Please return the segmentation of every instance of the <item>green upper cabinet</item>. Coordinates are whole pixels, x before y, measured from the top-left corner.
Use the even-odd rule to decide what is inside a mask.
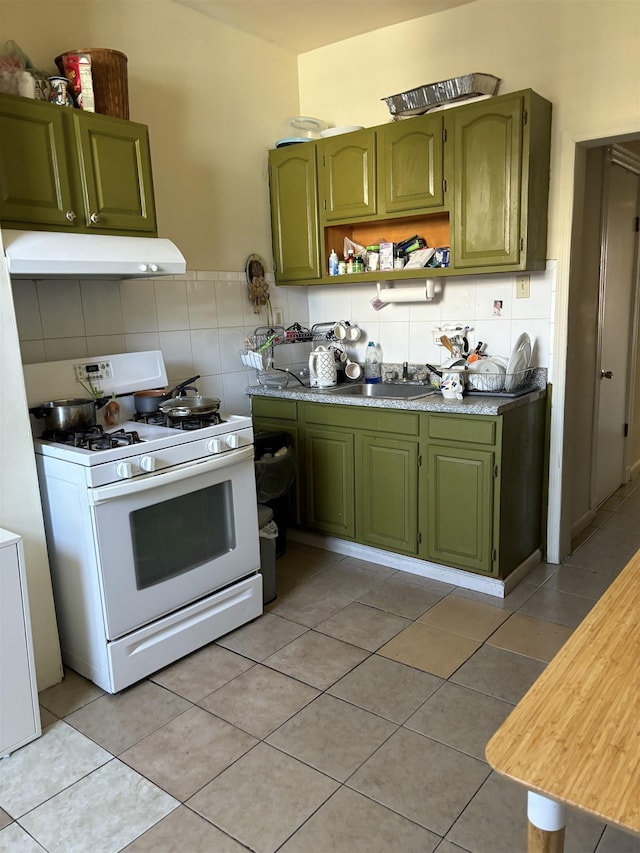
[[[330,222],[360,219],[374,215],[378,213],[377,199],[376,133],[373,129],[369,129],[330,137],[318,143],[320,186],[320,194],[322,201],[322,209],[321,213],[323,221]]]
[[[378,129],[379,189],[382,194],[381,207],[387,214],[407,213],[441,207],[444,201],[443,148],[443,121],[442,112],[432,115],[420,116],[408,121],[393,122]]]
[[[316,166],[316,146],[310,142],[271,150],[269,156],[269,169],[271,201],[272,238],[276,274],[279,281],[290,283],[318,279],[321,275],[319,256],[318,192]]]
[[[328,277],[327,259],[332,248],[339,252],[347,239],[364,247],[383,238],[394,243],[418,233],[433,247],[451,247],[450,267],[365,272],[348,279],[353,282],[412,279],[500,272],[536,271],[545,269],[551,128],[551,103],[531,90],[524,90],[382,125],[293,146],[297,151],[282,156],[317,159],[317,190],[308,171],[291,172],[286,205],[272,174],[272,221],[277,283],[346,283],[344,278]],[[290,217],[291,240],[287,236],[286,217]],[[294,264],[287,263],[287,255],[296,259]]]
[[[549,166],[551,105],[532,91],[484,101],[452,110],[447,122],[453,139],[452,266],[457,271],[486,270],[545,269]]]
[[[0,222],[11,227],[123,234],[155,235],[156,222],[148,131],[144,125],[119,119],[9,95],[0,95]]]
[[[0,223],[40,223],[51,227],[72,228],[74,216],[71,185],[66,155],[65,114],[62,108],[55,108],[44,102],[0,94]]]
[[[122,232],[142,231],[155,233],[156,225],[148,134],[147,128],[140,124],[95,114],[77,114],[73,115],[75,138],[81,177],[84,223],[88,230],[104,230]]]

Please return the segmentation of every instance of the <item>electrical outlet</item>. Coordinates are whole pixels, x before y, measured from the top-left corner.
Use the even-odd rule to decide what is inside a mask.
[[[273,322],[275,326],[284,326],[284,313],[282,308],[273,308]]]
[[[516,298],[530,298],[530,275],[522,275],[520,276],[516,276]]]

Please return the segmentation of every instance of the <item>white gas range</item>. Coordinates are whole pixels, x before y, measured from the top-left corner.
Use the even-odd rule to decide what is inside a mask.
[[[98,410],[97,428],[87,447],[83,436],[70,435],[42,437],[42,425],[34,417],[35,447],[63,659],[66,664],[112,694],[254,618],[262,613],[262,579],[259,573],[259,547],[251,418],[223,413],[201,425],[177,417],[163,426],[130,419],[113,427],[104,427]],[[166,374],[160,352],[153,351],[24,366],[29,406],[38,406],[47,401],[78,397],[80,377],[100,374],[99,385],[104,395],[116,394],[124,417],[135,418],[132,391],[166,386]]]

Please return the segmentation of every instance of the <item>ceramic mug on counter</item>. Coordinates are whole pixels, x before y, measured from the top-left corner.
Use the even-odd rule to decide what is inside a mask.
[[[440,384],[440,388],[443,398],[451,400],[462,400],[464,388],[464,375],[460,372],[444,372]]]

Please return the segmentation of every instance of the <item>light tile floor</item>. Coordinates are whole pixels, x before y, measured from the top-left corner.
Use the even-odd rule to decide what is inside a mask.
[[[0,763],[0,851],[78,853],[163,851],[237,853],[248,848],[259,853],[461,853],[525,853],[525,791],[493,773],[483,757],[488,739],[640,545],[640,488],[635,484],[620,489],[605,505],[563,566],[540,565],[504,600],[289,542],[286,554],[277,561],[278,596],[262,617],[114,697],[68,670],[62,683],[41,693],[43,736]],[[568,820],[566,853],[640,853],[640,840],[572,811]]]

